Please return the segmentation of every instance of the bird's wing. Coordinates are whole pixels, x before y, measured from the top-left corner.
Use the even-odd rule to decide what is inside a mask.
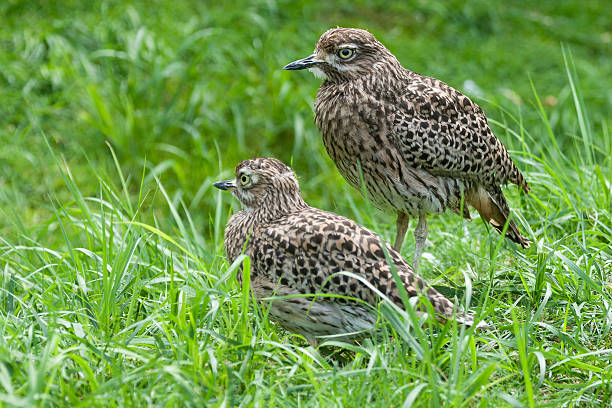
[[[416,168],[423,168],[435,175],[459,177],[479,182],[485,186],[500,185],[511,182],[523,187],[528,192],[528,185],[501,142],[494,135],[481,108],[466,96],[439,80],[411,73],[410,79],[404,82],[403,86],[393,98],[387,101],[388,108],[392,113],[392,132],[395,142],[403,157]]]
[[[389,265],[386,260],[381,242],[377,235],[344,217],[313,208],[287,217],[284,220],[256,228],[249,250],[255,274],[266,275],[268,280],[278,282],[285,287],[293,288],[302,294],[331,293],[360,299],[372,305],[376,305],[376,294],[359,280],[338,272],[349,272],[362,277],[394,302],[401,306],[402,302]],[[409,296],[416,296],[420,293],[428,297],[436,312],[447,318],[452,316],[454,306],[450,301],[432,288],[427,288],[425,282],[413,272],[410,267],[390,245],[385,244],[389,257],[395,264],[399,276]],[[342,301],[335,298],[330,298],[331,301]]]

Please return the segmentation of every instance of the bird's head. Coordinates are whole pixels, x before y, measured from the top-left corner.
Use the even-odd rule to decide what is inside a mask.
[[[271,158],[256,158],[243,161],[236,166],[234,179],[216,182],[214,186],[222,190],[229,190],[243,205],[245,209],[250,210],[262,208],[272,214],[289,212],[294,209],[305,205],[301,195],[297,179],[292,169],[277,159]]]
[[[286,65],[283,69],[288,70],[297,70],[308,69],[317,77],[337,82],[355,79],[382,69],[387,69],[394,65],[399,64],[394,56],[371,34],[365,30],[353,28],[335,28],[327,31],[322,35],[317,43],[313,54],[309,56]]]

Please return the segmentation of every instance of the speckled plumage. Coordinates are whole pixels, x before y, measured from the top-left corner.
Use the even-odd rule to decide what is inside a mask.
[[[260,158],[243,161],[236,168],[235,179],[216,183],[217,188],[230,189],[243,205],[243,210],[232,215],[225,230],[225,243],[227,258],[231,263],[244,251],[251,259],[251,280],[253,292],[258,300],[276,296],[271,303],[270,316],[288,330],[302,334],[314,345],[321,336],[337,336],[344,340],[360,336],[354,333],[370,329],[375,325],[376,315],[371,312],[378,300],[377,294],[356,278],[338,273],[346,271],[362,278],[399,306],[403,305],[383,250],[383,244],[375,233],[342,216],[308,206],[302,199],[297,180],[292,170],[277,159]],[[438,320],[445,320],[453,317],[455,305],[413,273],[412,269],[390,245],[384,244],[389,257],[393,262],[409,296],[414,297],[420,293],[427,297],[433,306]],[[458,320],[472,325],[473,318],[458,311]],[[338,297],[320,296],[315,298],[315,294],[333,295],[356,298],[352,300]]]
[[[478,210],[482,217],[501,232],[511,212],[500,187],[509,182],[519,185],[527,194],[529,186],[501,142],[494,136],[480,107],[464,95],[438,79],[423,76],[404,68],[392,54],[367,31],[349,28],[336,28],[325,32],[318,41],[313,55],[285,66],[290,70],[308,68],[324,80],[318,91],[315,104],[315,121],[322,134],[325,147],[345,179],[358,190],[366,189],[368,198],[380,209],[393,209],[398,212],[398,234],[394,247],[400,249],[409,217],[419,217],[419,225],[415,232],[417,243],[415,258],[416,265],[427,231],[425,217],[429,214],[441,213],[448,209],[460,213],[461,197]],[[505,236],[527,248],[529,243],[511,219]],[[470,220],[468,208],[464,206],[462,216]],[[348,59],[341,58],[340,52],[352,55]],[[365,182],[362,188],[360,171]]]

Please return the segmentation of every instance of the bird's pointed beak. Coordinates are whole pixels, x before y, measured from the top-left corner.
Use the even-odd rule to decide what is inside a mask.
[[[314,54],[307,57],[290,63],[283,67],[284,70],[300,70],[312,67],[323,62],[317,59]]]
[[[231,189],[236,187],[235,185],[235,181],[233,180],[223,180],[225,181],[220,181],[213,184],[213,186],[217,188],[222,190],[226,190]]]

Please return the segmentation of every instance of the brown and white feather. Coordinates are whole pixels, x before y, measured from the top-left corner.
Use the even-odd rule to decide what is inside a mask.
[[[447,208],[457,212],[462,195],[466,195],[470,204],[493,225],[506,223],[510,213],[506,200],[498,186],[510,183],[517,184],[528,194],[529,186],[502,143],[495,137],[481,108],[469,98],[440,80],[420,75],[404,68],[388,49],[365,30],[349,28],[336,28],[325,32],[318,41],[313,56],[320,61],[328,61],[315,66],[325,78],[318,91],[315,104],[315,122],[320,130],[326,150],[346,180],[361,192],[364,187],[375,206],[383,209],[390,208],[413,217],[444,212]],[[525,247],[530,243],[519,231],[514,222],[510,219],[507,237]],[[356,51],[354,57],[346,61],[334,57],[337,51],[348,44]],[[486,211],[491,206],[498,207],[498,211]],[[464,216],[469,219],[469,212],[464,208]],[[365,184],[361,185],[360,170]],[[489,194],[480,194],[482,189]]]
[[[233,190],[234,195],[243,203],[244,209],[232,215],[225,230],[225,244],[228,261],[233,262],[243,250],[251,259],[251,279],[254,293],[258,299],[274,297],[270,304],[270,315],[285,328],[303,335],[313,342],[321,336],[338,336],[349,339],[357,336],[354,332],[371,329],[377,320],[371,309],[379,302],[378,295],[360,280],[342,273],[347,272],[362,278],[399,306],[403,306],[385,251],[393,263],[409,296],[426,296],[432,305],[439,320],[451,319],[456,314],[469,325],[473,323],[472,317],[454,309],[453,303],[423,281],[390,245],[382,242],[376,234],[347,218],[309,206],[302,199],[297,180],[292,170],[276,159],[252,159],[240,163],[236,169],[236,186]],[[244,173],[256,181],[243,187],[237,182]]]

